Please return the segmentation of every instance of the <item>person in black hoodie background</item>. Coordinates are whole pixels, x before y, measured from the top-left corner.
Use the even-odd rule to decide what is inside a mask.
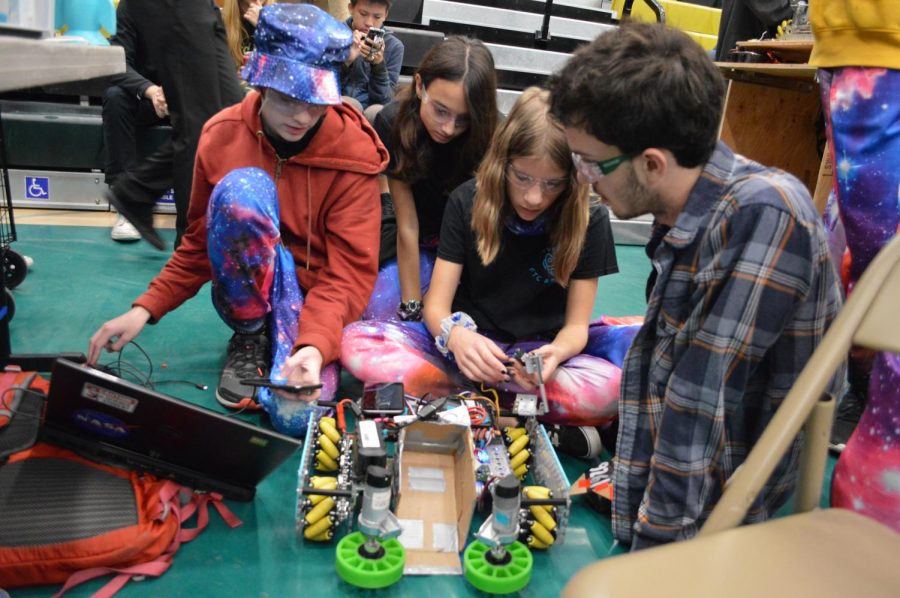
[[[120,40],[130,38],[134,51],[155,68],[163,95],[162,105],[167,109],[172,128],[172,138],[119,176],[105,195],[110,204],[135,227],[140,235],[158,249],[164,249],[164,242],[153,226],[153,209],[158,198],[171,187],[174,191],[176,210],[176,248],[185,232],[195,153],[202,126],[212,116],[223,108],[239,102],[243,96],[234,64],[229,55],[221,14],[213,0],[120,0],[117,10],[117,23],[126,23],[128,34]]]
[[[765,33],[766,37],[773,38],[778,24],[792,16],[792,9],[790,0],[725,0],[722,4],[722,13],[720,22],[718,42],[715,52],[715,61],[752,62],[756,60],[748,60],[746,55],[734,56],[730,55],[737,42],[754,39],[758,39]]]
[[[169,123],[164,89],[158,84],[160,80],[156,69],[150,59],[150,51],[146,39],[138,35],[125,0],[117,11],[116,35],[110,39],[110,44],[125,49],[126,71],[110,78],[110,85],[104,93],[102,114],[104,142],[107,156],[104,172],[107,185],[112,186],[123,173],[137,163],[137,128],[160,126]],[[142,237],[130,222],[120,215],[111,231],[111,239],[118,241],[137,241]]]

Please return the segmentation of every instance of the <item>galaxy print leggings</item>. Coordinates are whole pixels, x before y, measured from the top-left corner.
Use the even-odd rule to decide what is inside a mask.
[[[304,304],[304,295],[298,284],[293,257],[283,245],[280,233],[280,210],[275,184],[266,172],[256,167],[233,170],[214,187],[207,211],[208,253],[211,264],[213,304],[223,321],[238,333],[252,333],[266,328],[271,342],[272,364],[270,378],[274,381],[284,381],[282,370],[297,337],[299,317]],[[284,399],[262,387],[257,394],[260,403],[269,415],[275,430],[294,436],[303,436],[311,410],[306,402]],[[321,373],[321,400],[332,400],[340,378],[337,363],[326,364]]]
[[[397,314],[397,309],[401,301],[401,296],[398,265],[396,258],[388,261],[380,268],[372,295],[362,317],[363,320],[370,320],[399,321]],[[419,252],[421,293],[423,298],[428,289],[436,258],[437,247],[431,246],[420,246]]]
[[[471,389],[484,395],[481,387],[465,378],[452,360],[445,357],[436,349],[433,337],[422,323],[380,320],[358,321],[345,328],[342,340],[342,366],[366,384],[402,381],[407,393],[417,396],[441,396]],[[588,343],[583,352],[561,364],[546,387],[550,412],[542,421],[567,425],[597,425],[605,423],[616,417],[622,363],[626,352],[640,326],[640,318],[616,318],[604,317],[590,325]],[[510,356],[518,347],[527,352],[543,345],[547,341],[522,341],[514,343],[496,343]],[[519,392],[529,392],[513,384],[502,384],[494,387],[507,399]]]
[[[862,67],[819,69],[820,85],[835,173],[833,191],[839,222],[832,211],[826,211],[826,227],[831,233],[832,255],[840,257],[845,283],[849,292],[878,252],[900,229],[900,70]],[[832,505],[856,510],[900,531],[900,355],[880,353],[875,358],[870,379],[867,408],[839,460],[833,476]],[[840,246],[840,224],[843,229],[849,261]]]

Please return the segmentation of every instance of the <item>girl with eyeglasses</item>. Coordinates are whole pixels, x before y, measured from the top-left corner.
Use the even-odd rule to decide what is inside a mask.
[[[496,77],[492,55],[482,42],[464,37],[449,37],[430,50],[415,73],[413,84],[400,92],[396,101],[389,104],[375,117],[374,126],[390,155],[390,162],[386,173],[390,195],[382,194],[383,214],[379,278],[363,319],[421,319],[421,300],[429,281],[445,206],[450,192],[473,175],[487,148],[498,119],[496,100]]]
[[[451,194],[443,220],[436,263],[424,304],[424,325],[386,321],[358,322],[346,327],[342,341],[342,364],[365,383],[402,380],[408,394],[440,396],[486,385],[508,393],[535,392],[536,376],[526,373],[520,362],[510,358],[518,351],[540,355],[549,408],[544,422],[585,427],[578,456],[595,456],[600,450],[600,437],[594,426],[609,422],[616,416],[621,362],[637,327],[610,319],[590,322],[600,276],[618,272],[608,210],[590,199],[587,184],[580,183],[561,127],[548,116],[547,91],[531,88],[525,90],[497,131],[475,178],[463,184]]]

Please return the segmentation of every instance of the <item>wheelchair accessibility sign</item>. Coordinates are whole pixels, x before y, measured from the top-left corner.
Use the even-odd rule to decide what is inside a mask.
[[[49,177],[25,177],[25,195],[26,199],[49,199]]]

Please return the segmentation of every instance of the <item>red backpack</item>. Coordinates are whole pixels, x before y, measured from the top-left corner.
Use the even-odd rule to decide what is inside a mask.
[[[217,493],[198,493],[173,482],[111,465],[97,463],[63,448],[41,443],[26,448],[36,437],[47,385],[45,379],[26,373],[0,374],[0,411],[13,405],[9,425],[0,429],[0,458],[8,457],[0,467],[0,586],[6,588],[66,582],[58,595],[79,584],[98,577],[112,574],[116,576],[96,595],[111,596],[135,576],[157,577],[168,569],[180,545],[195,538],[208,524],[208,504],[212,504],[230,526],[235,527],[241,523],[227,508]],[[197,518],[195,528],[181,527],[195,514]]]

